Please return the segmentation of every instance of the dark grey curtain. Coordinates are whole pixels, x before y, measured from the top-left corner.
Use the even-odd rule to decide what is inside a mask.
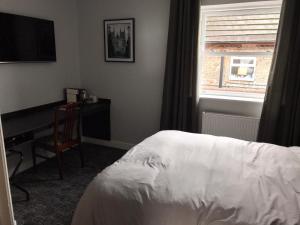
[[[286,146],[300,146],[300,10],[300,0],[284,0],[283,5],[280,22],[279,29],[273,62],[265,101],[262,114],[258,137],[258,141],[271,143]]]
[[[169,29],[167,53],[164,86],[161,120],[161,130],[178,130],[194,132],[197,130],[196,109],[197,68],[197,49],[198,39],[199,17],[200,5],[199,0],[171,0],[169,25]]]

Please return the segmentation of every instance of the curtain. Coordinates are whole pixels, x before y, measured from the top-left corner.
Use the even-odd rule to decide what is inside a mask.
[[[258,141],[276,144],[286,146],[300,146],[300,15],[299,11],[300,7],[300,0],[284,0],[283,3],[281,16],[275,50],[266,96],[263,108],[258,136]]]
[[[171,0],[169,26],[167,53],[164,86],[161,119],[161,130],[178,130],[196,132],[197,130],[197,76],[197,66],[199,19],[200,4],[198,0]]]

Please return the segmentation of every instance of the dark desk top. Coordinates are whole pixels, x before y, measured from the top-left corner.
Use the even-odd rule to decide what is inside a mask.
[[[52,125],[54,120],[54,111],[56,107],[63,104],[65,102],[61,101],[41,106],[31,108],[10,113],[5,114],[1,115],[2,119],[3,134],[5,139],[9,138],[29,132],[35,131]]]
[[[55,108],[65,103],[65,100],[56,102],[40,106],[27,109],[1,115],[2,120],[3,134],[5,139],[21,135],[25,133],[32,132],[49,127],[53,125]],[[99,110],[99,107],[104,107],[109,104],[110,104],[110,100],[106,99],[99,99],[99,102],[90,104],[86,104],[82,105],[81,110],[83,114],[87,114],[95,110]]]
[[[54,109],[49,109],[44,111],[33,113],[31,115],[27,115],[22,117],[19,117],[14,119],[4,120],[2,124],[4,138],[7,138],[12,137],[36,130],[49,126],[53,123],[54,119],[53,115],[54,111]]]

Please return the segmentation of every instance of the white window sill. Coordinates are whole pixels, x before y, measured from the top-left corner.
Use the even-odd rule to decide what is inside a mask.
[[[210,94],[203,94],[199,96],[201,100],[202,99],[211,99],[222,100],[235,101],[246,102],[263,103],[264,101],[264,99],[257,98],[245,97],[229,96],[216,95]]]

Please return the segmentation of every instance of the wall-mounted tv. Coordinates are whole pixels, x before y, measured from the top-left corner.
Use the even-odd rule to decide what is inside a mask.
[[[56,61],[55,35],[54,30],[54,22],[52,21],[23,16],[16,15],[4,13],[0,13],[0,63],[17,62],[47,62]]]

